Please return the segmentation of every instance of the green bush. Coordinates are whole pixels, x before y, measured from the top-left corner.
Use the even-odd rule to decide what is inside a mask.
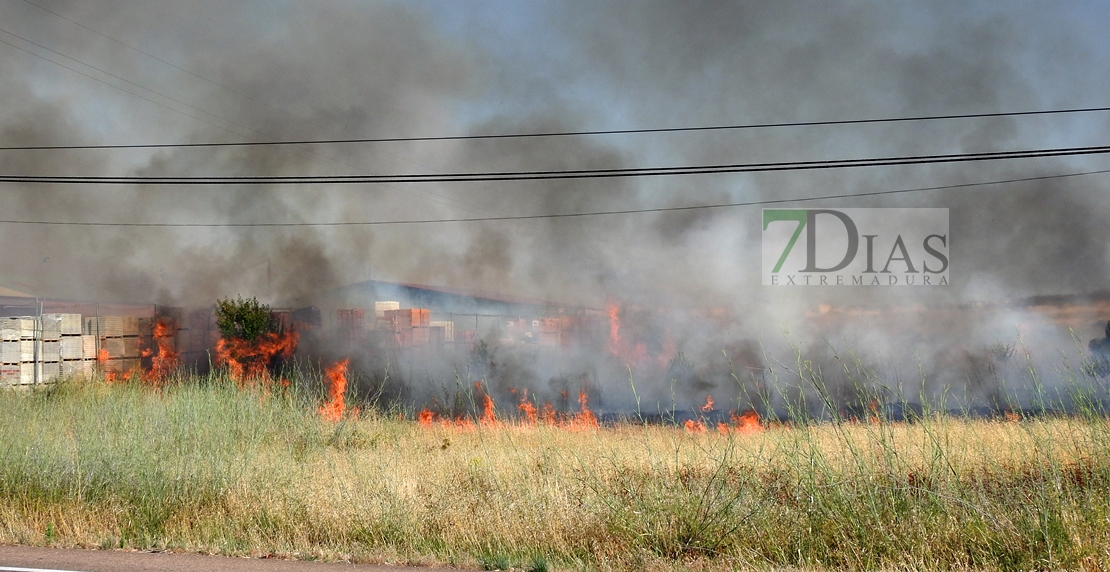
[[[237,297],[236,301],[229,298],[217,301],[214,306],[218,327],[222,337],[226,339],[236,338],[248,341],[254,341],[264,334],[280,332],[280,323],[268,305],[260,304],[255,297],[244,299]]]

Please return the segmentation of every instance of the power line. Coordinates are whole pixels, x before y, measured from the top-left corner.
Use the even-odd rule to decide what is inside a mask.
[[[569,213],[554,213],[550,214],[447,219],[414,219],[390,221],[360,221],[309,223],[304,222],[290,223],[125,223],[103,222],[36,221],[0,219],[0,224],[12,224],[58,226],[107,227],[201,228],[316,227],[371,226],[388,226],[430,224],[487,222],[592,217],[731,208],[856,198],[912,193],[1067,178],[1110,173],[1110,169],[1091,171],[935,186],[817,196],[699,205]]]
[[[371,138],[290,140],[270,141],[140,144],[0,146],[0,151],[123,149],[259,146],[409,142],[528,138],[663,133],[716,131],[820,126],[849,125],[931,121],[1085,113],[1110,111],[1110,107],[1090,107],[1065,109],[963,114],[814,121],[743,124],[683,127],[549,132],[436,136],[387,137]]]
[[[162,185],[254,185],[432,183],[484,181],[503,181],[637,177],[808,170],[987,161],[1104,154],[1110,153],[1110,146],[1091,146],[1010,151],[831,160],[746,163],[688,166],[532,171],[420,174],[362,175],[201,177],[85,176],[0,175],[0,183],[116,185],[127,184]]]

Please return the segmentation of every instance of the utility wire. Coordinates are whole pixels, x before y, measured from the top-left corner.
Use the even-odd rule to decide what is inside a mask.
[[[286,176],[202,177],[94,176],[0,175],[0,183],[29,183],[107,185],[133,184],[156,185],[254,185],[429,183],[484,181],[506,181],[630,177],[809,170],[986,161],[1105,154],[1110,153],[1110,146],[1092,146],[1011,151],[832,160],[723,164],[712,165],[566,170],[423,174]]]
[[[760,200],[740,202],[655,208],[530,215],[442,219],[417,219],[386,221],[263,223],[131,223],[97,222],[40,221],[0,219],[0,224],[41,225],[50,226],[190,228],[228,228],[382,226],[510,221],[625,215],[759,206],[891,195],[1048,180],[1110,173],[1110,169],[1090,171],[946,185],[818,196]]]
[[[714,131],[868,124],[1028,116],[1103,112],[1110,111],[1110,107],[1090,107],[1065,109],[921,116],[790,122],[764,123],[685,127],[573,131],[553,132],[399,137],[260,141],[188,143],[75,145],[0,146],[0,151],[122,149],[259,146],[410,142],[529,138],[686,132]]]

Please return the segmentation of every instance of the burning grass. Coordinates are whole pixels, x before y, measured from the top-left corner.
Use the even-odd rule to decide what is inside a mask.
[[[0,542],[111,547],[159,547],[238,554],[304,555],[334,559],[527,567],[542,561],[556,568],[611,570],[778,568],[866,569],[917,568],[984,569],[1106,568],[1110,563],[1110,423],[1101,416],[976,420],[927,415],[913,425],[886,421],[763,426],[753,413],[737,415],[724,431],[686,431],[682,427],[629,424],[569,431],[523,395],[511,422],[488,402],[468,424],[418,423],[391,412],[369,411],[330,422],[322,412],[345,408],[335,379],[292,377],[292,390],[280,396],[215,375],[203,378],[170,378],[155,391],[141,383],[72,382],[47,392],[2,396],[0,417]],[[584,397],[569,420],[590,411]]]

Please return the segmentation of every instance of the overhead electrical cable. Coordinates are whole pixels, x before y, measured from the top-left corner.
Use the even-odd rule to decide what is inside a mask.
[[[259,185],[324,184],[435,183],[479,181],[507,181],[664,176],[831,169],[988,161],[1105,154],[1110,153],[1110,146],[1092,146],[991,152],[882,157],[875,158],[721,164],[711,165],[563,170],[412,174],[364,175],[249,176],[208,177],[108,176],[0,175],[0,183],[111,185]]]
[[[97,227],[184,228],[333,227],[354,226],[387,226],[487,222],[591,217],[717,209],[799,203],[837,199],[847,199],[924,192],[1067,178],[1110,173],[1110,169],[1099,170],[945,185],[817,196],[757,200],[740,202],[634,209],[529,215],[442,219],[418,219],[375,221],[304,222],[272,223],[159,223],[125,222],[55,221],[38,221],[7,219],[0,219],[0,224]]]
[[[0,146],[0,151],[127,149],[264,146],[413,142],[559,137],[717,131],[823,126],[850,125],[1010,117],[1105,112],[1110,110],[1110,106],[1064,109],[921,116],[781,122],[682,127],[545,132],[430,136],[407,136],[366,138],[220,142],[128,144],[50,145],[20,146]]]

